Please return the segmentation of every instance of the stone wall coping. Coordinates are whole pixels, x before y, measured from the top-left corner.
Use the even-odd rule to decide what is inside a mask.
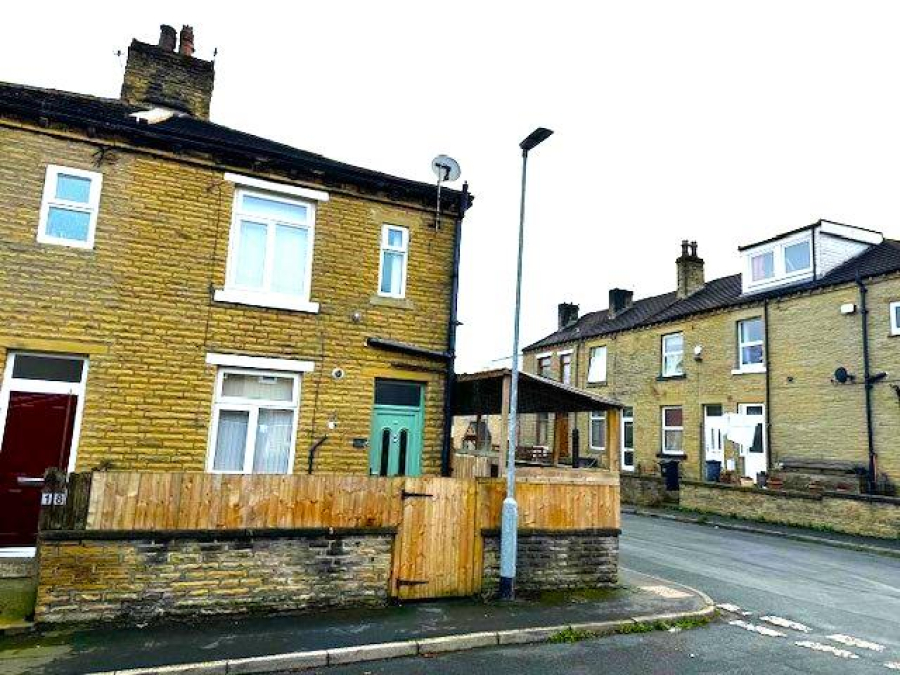
[[[261,528],[202,530],[198,529],[148,530],[75,530],[43,531],[39,535],[39,541],[50,541],[111,540],[115,541],[136,540],[170,541],[180,539],[189,539],[206,542],[217,541],[225,542],[234,540],[255,539],[314,538],[362,536],[396,535],[398,527],[354,527],[332,528],[322,527],[320,528]]]
[[[890,505],[895,506],[900,506],[900,497],[894,497],[879,495],[860,494],[831,491],[823,491],[818,493],[789,490],[781,490],[765,489],[757,487],[748,487],[726,484],[687,480],[681,480],[680,484],[692,487],[725,490],[730,490],[736,492],[759,494],[774,497],[805,499],[815,501],[821,501],[825,498],[834,499],[843,499]]]
[[[620,478],[620,482],[624,480],[629,480],[662,484],[665,482],[662,477],[654,475],[643,475],[621,472],[619,478]],[[687,482],[686,480],[681,482]]]
[[[594,528],[572,529],[550,529],[530,528],[528,529],[518,529],[517,534],[518,538],[526,538],[532,536],[557,536],[561,537],[574,536],[604,536],[611,537],[621,535],[621,530],[617,528]],[[483,537],[499,537],[501,532],[500,528],[484,528],[480,531]]]

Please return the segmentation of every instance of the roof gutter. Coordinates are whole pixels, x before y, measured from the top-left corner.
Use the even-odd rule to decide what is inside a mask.
[[[449,320],[448,318],[447,367],[445,379],[443,423],[443,433],[441,451],[441,475],[447,477],[451,476],[452,468],[451,458],[452,448],[452,425],[454,405],[456,349],[457,338],[458,318],[459,269],[461,254],[462,223],[467,209],[470,203],[469,198],[468,183],[465,182],[459,195],[458,216],[456,220],[454,231],[454,247],[452,269]]]

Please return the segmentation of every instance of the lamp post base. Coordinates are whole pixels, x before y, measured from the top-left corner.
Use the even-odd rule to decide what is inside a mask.
[[[500,599],[509,600],[514,599],[514,585],[516,573],[517,531],[518,512],[516,500],[512,497],[507,497],[502,504],[501,525],[500,580]]]

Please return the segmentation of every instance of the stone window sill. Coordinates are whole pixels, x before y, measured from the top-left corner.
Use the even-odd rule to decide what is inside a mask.
[[[215,291],[213,300],[216,302],[231,303],[263,308],[276,309],[315,314],[319,312],[319,303],[293,298],[236,290],[220,289]]]
[[[660,382],[669,381],[685,380],[688,377],[684,374],[680,374],[678,375],[668,375],[670,376],[662,375],[659,376],[655,379]]]
[[[415,310],[415,303],[406,298],[396,298],[378,295],[374,295],[369,298],[369,304],[373,306],[384,307],[399,309],[404,309]]]
[[[763,374],[767,371],[765,367],[757,367],[755,368],[741,368],[733,369],[731,372],[732,375]]]

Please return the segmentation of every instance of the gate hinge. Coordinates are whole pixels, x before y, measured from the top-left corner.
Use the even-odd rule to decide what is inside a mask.
[[[433,497],[434,495],[428,493],[412,492],[407,491],[404,489],[401,493],[401,499],[414,498],[420,498]]]
[[[425,585],[429,583],[427,580],[413,580],[397,579],[397,587],[404,586],[416,586]]]

